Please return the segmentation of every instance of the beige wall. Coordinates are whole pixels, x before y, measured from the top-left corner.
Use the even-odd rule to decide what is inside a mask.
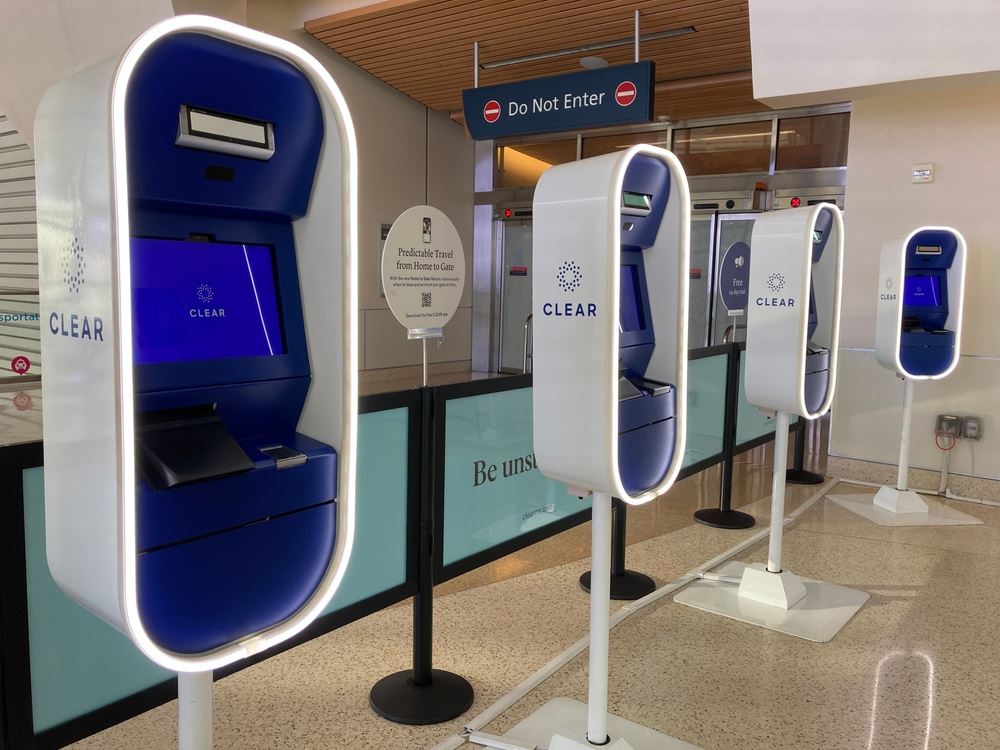
[[[846,196],[846,247],[841,347],[858,350],[842,354],[830,447],[832,455],[891,463],[897,461],[902,387],[893,374],[878,367],[872,354],[877,276],[881,243],[923,224],[954,225],[965,235],[969,247],[962,359],[954,375],[939,383],[916,383],[910,465],[936,470],[941,456],[933,441],[934,416],[939,413],[976,414],[984,416],[984,440],[977,444],[962,443],[954,450],[952,468],[959,473],[973,473],[977,476],[1000,479],[1000,332],[995,303],[1000,274],[1000,239],[994,165],[1000,164],[1000,84],[956,86],[926,94],[905,94],[853,101]],[[936,167],[935,182],[917,186],[910,182],[912,165],[932,161]]]

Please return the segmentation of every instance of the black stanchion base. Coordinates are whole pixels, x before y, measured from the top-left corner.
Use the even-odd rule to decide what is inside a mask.
[[[699,510],[694,513],[695,520],[710,527],[726,529],[744,529],[753,527],[756,522],[754,516],[738,511],[732,510],[724,511],[716,508]]]
[[[632,601],[642,598],[656,590],[656,585],[652,578],[636,571],[626,570],[623,574],[611,576],[611,600]],[[581,588],[588,593],[590,592],[591,573],[588,571],[581,575],[579,580]]]
[[[425,686],[413,685],[413,670],[406,670],[387,676],[375,684],[370,692],[370,705],[377,714],[390,721],[406,725],[428,725],[441,723],[456,718],[471,707],[474,697],[473,688],[465,678],[448,671],[433,669],[431,683]]]
[[[824,483],[824,477],[819,474],[805,470],[797,469],[788,469],[786,472],[786,480],[788,483],[804,485],[817,485]]]

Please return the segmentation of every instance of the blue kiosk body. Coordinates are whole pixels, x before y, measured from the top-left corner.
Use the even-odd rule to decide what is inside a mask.
[[[121,57],[74,74],[49,90],[38,112],[39,222],[43,306],[47,314],[92,324],[78,336],[54,335],[42,343],[55,374],[45,385],[50,410],[46,446],[46,525],[49,568],[64,591],[127,634],[151,660],[179,672],[207,672],[299,633],[324,609],[343,577],[352,544],[356,414],[356,150],[350,117],[339,90],[318,62],[289,42],[213,18],[181,15],[145,31]],[[76,399],[78,383],[89,383],[90,397]]]
[[[624,176],[622,195],[619,333],[619,470],[623,484],[630,494],[639,494],[660,483],[670,468],[675,448],[676,389],[673,385],[648,379],[644,376],[655,346],[655,335],[650,308],[649,290],[642,253],[653,245],[663,219],[670,192],[670,169],[662,160],[640,153],[629,164]]]
[[[236,44],[193,33],[168,36],[149,49],[135,72],[126,105],[129,157],[134,369],[136,394],[138,578],[140,611],[149,633],[162,648],[179,653],[202,653],[286,619],[308,600],[326,570],[334,541],[337,456],[333,448],[295,431],[311,383],[291,221],[307,211],[323,135],[321,108],[309,80],[292,64]],[[179,111],[190,117],[199,112],[273,129],[273,154],[268,159],[176,146]]]
[[[932,376],[941,374],[951,367],[955,356],[956,332],[945,328],[949,315],[948,271],[954,263],[958,247],[958,240],[954,232],[937,230],[922,230],[909,239],[905,251],[902,311],[899,354],[900,361],[905,370],[914,375]]]
[[[804,395],[807,408],[810,413],[818,411],[826,398],[829,386],[830,354],[828,349],[814,345],[811,341],[816,332],[819,323],[814,285],[810,279],[810,293],[807,328],[807,346],[805,362]],[[817,216],[812,238],[812,261],[814,265],[820,261],[830,236],[833,223],[833,214],[828,210],[823,210]]]

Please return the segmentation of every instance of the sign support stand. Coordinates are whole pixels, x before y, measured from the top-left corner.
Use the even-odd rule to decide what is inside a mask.
[[[181,672],[177,673],[178,697],[178,750],[211,750],[213,743],[213,671]]]
[[[595,492],[592,498],[592,570],[590,608],[590,635],[588,681],[588,710],[587,741],[595,746],[608,744],[607,721],[611,569],[611,555],[612,499],[607,493]]]
[[[422,343],[422,383],[423,387],[429,386],[428,357],[428,339],[439,339],[443,338],[443,328],[419,328],[417,329],[409,329],[407,333],[407,339],[412,340],[420,339]]]

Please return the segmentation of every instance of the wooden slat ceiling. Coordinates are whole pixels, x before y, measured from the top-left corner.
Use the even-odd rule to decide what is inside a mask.
[[[642,42],[641,59],[655,61],[657,83],[749,71],[751,63],[747,0],[648,0],[624,3],[617,0],[405,0],[390,0],[306,22],[305,29],[332,49],[395,88],[435,110],[452,111],[461,109],[461,89],[473,86],[472,44],[480,41],[480,64],[630,37],[633,33],[633,11],[640,10],[642,35],[690,26],[696,28],[694,34]],[[674,120],[763,110],[767,108],[754,100],[748,75],[744,80],[657,93],[654,114]],[[480,70],[480,86],[581,70],[578,54]],[[584,54],[600,55],[614,65],[633,61],[631,44]]]

